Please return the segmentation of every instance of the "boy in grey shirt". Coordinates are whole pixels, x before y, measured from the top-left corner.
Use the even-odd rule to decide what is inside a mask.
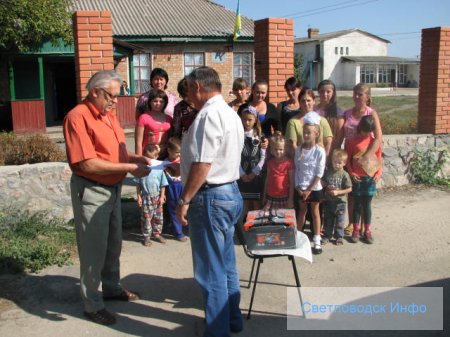
[[[348,156],[344,150],[340,149],[335,149],[332,154],[332,169],[328,170],[323,179],[323,184],[325,193],[324,214],[324,223],[325,235],[322,240],[322,244],[328,243],[331,239],[334,231],[336,239],[335,244],[338,245],[342,245],[343,243],[346,206],[347,202],[347,194],[352,191],[352,184],[351,179],[347,172],[344,169]]]

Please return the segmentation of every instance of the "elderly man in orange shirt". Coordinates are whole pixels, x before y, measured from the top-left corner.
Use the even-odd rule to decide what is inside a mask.
[[[115,300],[130,301],[139,299],[138,295],[123,288],[120,283],[120,259],[122,237],[121,196],[121,184],[127,173],[137,177],[143,177],[149,173],[149,162],[147,158],[128,153],[126,149],[125,135],[112,109],[117,102],[117,97],[120,93],[121,78],[114,71],[100,71],[93,75],[87,85],[88,95],[84,100],[68,113],[64,121],[64,133],[67,155],[72,174],[70,185],[80,264],[80,276],[81,294],[84,304],[84,314],[94,322],[105,325],[115,324],[116,317],[105,309],[103,300]],[[98,291],[101,282],[103,294]]]

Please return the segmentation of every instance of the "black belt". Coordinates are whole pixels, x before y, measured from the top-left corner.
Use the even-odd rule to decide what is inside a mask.
[[[109,188],[116,188],[116,187],[121,184],[119,183],[112,185],[106,184],[96,181],[92,180],[74,173],[72,174],[78,177],[95,185],[104,187]]]
[[[228,183],[214,184],[204,183],[199,189],[199,191],[203,191],[209,189],[218,187],[229,184],[231,184],[234,182],[226,182]]]

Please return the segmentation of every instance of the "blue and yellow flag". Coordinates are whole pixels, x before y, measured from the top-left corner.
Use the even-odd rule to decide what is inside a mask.
[[[235,41],[240,37],[241,33],[241,27],[242,29],[241,20],[240,9],[239,0],[238,1],[236,15],[235,20],[233,37],[233,41]]]

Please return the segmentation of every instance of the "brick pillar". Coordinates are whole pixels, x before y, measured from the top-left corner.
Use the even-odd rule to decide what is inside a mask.
[[[436,27],[422,30],[419,95],[419,107],[418,126],[419,132],[437,134],[450,133],[450,27]]]
[[[74,27],[75,61],[77,96],[79,102],[87,95],[86,84],[92,75],[101,70],[114,70],[113,51],[112,24],[112,19],[111,12],[107,11],[76,11],[73,17]]]
[[[267,80],[269,84],[267,100],[275,105],[286,98],[286,93],[284,89],[284,84],[286,79],[294,75],[294,40],[293,19],[266,18],[261,20],[255,21],[255,42],[254,46],[255,52],[255,78],[258,80]]]

